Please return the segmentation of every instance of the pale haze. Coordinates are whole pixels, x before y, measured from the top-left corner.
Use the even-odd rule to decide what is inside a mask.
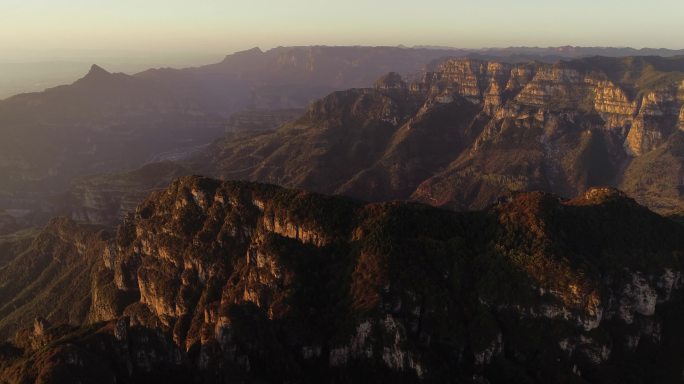
[[[0,0],[0,64],[5,65],[0,76],[0,97],[26,86],[8,86],[11,82],[33,73],[29,63],[59,62],[71,64],[58,80],[65,80],[86,69],[94,61],[111,69],[132,72],[151,66],[188,66],[219,60],[224,54],[257,46],[263,49],[284,45],[430,45],[466,48],[521,46],[625,46],[682,49],[684,0],[586,0],[568,1],[524,0],[518,1],[492,0],[486,2],[429,0],[415,2],[379,0],[370,1],[350,0],[333,2],[316,0],[281,1],[263,0],[239,1],[124,0],[110,1],[82,0]],[[27,88],[38,89],[50,83],[40,80]]]
[[[233,1],[127,0],[109,1],[77,0],[1,0],[0,5],[0,49],[52,50],[56,49],[141,50],[166,51],[227,51],[259,45],[265,48],[279,45],[340,44],[376,45],[419,44],[446,45],[460,47],[484,47],[516,45],[589,45],[682,48],[684,3],[680,0],[586,0],[570,1],[524,0],[519,1],[489,0],[485,8],[479,1],[456,1],[432,0],[415,2],[378,0],[372,1],[351,0],[331,2],[316,0],[282,1]]]

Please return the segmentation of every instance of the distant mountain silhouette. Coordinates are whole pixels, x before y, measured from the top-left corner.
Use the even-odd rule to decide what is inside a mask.
[[[417,72],[432,60],[443,56],[446,52],[378,47],[294,47],[276,49],[264,52],[257,49],[230,55],[222,62],[202,67],[179,70],[171,69],[155,69],[132,75],[111,73],[96,65],[82,78],[69,85],[60,86],[39,92],[16,95],[0,102],[0,176],[4,181],[0,187],[0,208],[39,208],[45,206],[49,199],[64,190],[74,178],[86,175],[133,169],[172,153],[174,158],[222,136],[231,122],[231,114],[245,110],[304,109],[309,102],[334,90],[369,85],[376,77],[394,67],[407,72]]]

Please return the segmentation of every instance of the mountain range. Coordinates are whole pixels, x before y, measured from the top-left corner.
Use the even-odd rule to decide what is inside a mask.
[[[682,255],[684,251],[684,55],[643,56],[651,51],[598,49],[621,57],[583,56],[595,48],[517,49],[469,53],[427,48],[291,47],[237,53],[214,65],[187,69],[154,69],[134,75],[110,73],[96,65],[76,83],[0,101],[0,277],[0,383],[216,383],[323,382],[548,383],[681,382],[684,363],[684,290]]]
[[[548,64],[537,62],[518,64],[467,59],[446,59],[433,64],[434,71],[425,71],[417,80],[407,81],[394,72],[380,77],[373,88],[359,88],[336,92],[312,103],[304,114],[274,131],[232,135],[218,141],[173,166],[175,171],[202,174],[225,179],[241,179],[271,183],[329,194],[341,194],[370,201],[411,200],[458,210],[481,209],[512,192],[544,190],[568,197],[578,196],[592,186],[610,186],[619,188],[653,210],[663,214],[677,214],[684,206],[681,192],[684,115],[684,60],[680,58],[639,57],[617,58],[595,57]],[[127,210],[121,207],[119,195],[91,178],[75,184],[62,211],[77,219],[98,223],[116,222]],[[137,184],[146,191],[152,183],[162,184],[172,179],[162,175],[161,179],[147,177]]]
[[[0,208],[40,210],[48,206],[51,198],[64,191],[73,180],[83,176],[136,169],[146,163],[181,157],[222,136],[232,123],[231,114],[247,110],[269,110],[277,123],[282,109],[305,108],[309,102],[332,91],[370,84],[377,77],[393,68],[405,72],[418,72],[432,60],[444,56],[447,52],[441,50],[359,47],[288,47],[263,52],[258,49],[228,55],[222,62],[205,66],[178,70],[167,68],[149,70],[133,75],[110,73],[96,65],[82,78],[71,84],[48,89],[43,92],[16,95],[0,102],[0,177],[5,181],[0,187]]]
[[[390,72],[401,73],[407,83],[421,82],[424,72],[438,73],[445,57],[471,56],[483,61],[525,64],[534,61],[549,64],[559,60],[598,54],[621,57],[632,54],[635,61],[644,55],[676,56],[679,51],[620,48],[591,48],[575,47],[469,50],[426,48],[375,47],[279,47],[264,52],[257,48],[229,55],[220,63],[185,69],[151,69],[134,75],[114,74],[94,65],[86,76],[70,85],[55,87],[42,92],[19,95],[0,101],[1,146],[0,175],[5,181],[0,190],[0,209],[50,210],[53,198],[67,189],[72,182],[84,176],[133,170],[148,163],[183,158],[199,150],[206,144],[228,132],[271,129],[291,119],[311,102],[334,91],[369,87],[377,78]],[[611,73],[612,69],[597,68]]]

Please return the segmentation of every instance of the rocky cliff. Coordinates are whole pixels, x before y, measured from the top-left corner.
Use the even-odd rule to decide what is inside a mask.
[[[404,382],[500,382],[514,378],[528,382],[612,382],[630,379],[669,382],[681,379],[682,352],[682,266],[678,256],[684,246],[684,228],[674,221],[660,217],[614,189],[591,189],[576,199],[564,200],[547,193],[521,193],[480,212],[458,213],[410,203],[366,203],[261,184],[188,177],[175,181],[167,190],[155,192],[124,221],[108,247],[88,246],[86,253],[95,257],[98,273],[92,273],[88,318],[70,320],[81,327],[66,327],[40,319],[1,349],[0,372],[13,380],[105,380],[120,382],[154,380],[182,381],[192,377],[199,382],[306,381],[351,382],[395,379]],[[60,238],[74,225],[62,219],[45,231]],[[78,258],[81,241],[75,240],[70,252]]]

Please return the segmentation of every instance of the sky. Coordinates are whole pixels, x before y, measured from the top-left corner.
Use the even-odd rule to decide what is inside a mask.
[[[162,56],[172,54],[225,54],[257,46],[265,49],[282,45],[435,45],[465,48],[520,46],[558,46],[562,45],[684,48],[684,0],[496,0],[474,1],[452,0],[338,0],[334,1],[312,0],[0,0],[0,61],[50,59],[59,60],[90,55]]]

